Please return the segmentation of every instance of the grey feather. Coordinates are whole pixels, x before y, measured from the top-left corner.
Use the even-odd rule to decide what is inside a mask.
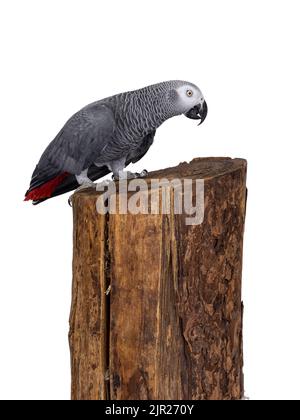
[[[51,166],[56,168],[58,172],[67,172],[73,174],[80,174],[81,171],[91,165],[95,156],[99,156],[113,134],[115,127],[115,122],[113,112],[104,104],[98,103],[90,106],[76,113],[65,125],[56,137],[50,144],[43,154],[39,163],[39,167],[44,167]]]

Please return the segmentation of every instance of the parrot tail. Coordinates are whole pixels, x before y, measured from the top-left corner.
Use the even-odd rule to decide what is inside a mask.
[[[48,199],[74,190],[79,187],[78,183],[75,176],[66,172],[64,172],[50,179],[44,178],[43,182],[41,178],[36,180],[33,178],[34,181],[25,195],[25,201],[32,200],[34,205],[36,205]],[[88,176],[93,182],[100,178],[110,173],[110,170],[106,166],[100,167],[100,168],[92,164],[88,171]]]
[[[30,200],[37,201],[41,199],[51,198],[52,194],[57,187],[57,186],[61,184],[64,179],[70,175],[67,173],[63,173],[59,175],[36,187],[31,188],[26,192],[24,201],[28,201]]]

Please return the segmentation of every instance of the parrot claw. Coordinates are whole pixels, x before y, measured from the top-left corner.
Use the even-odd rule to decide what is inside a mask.
[[[68,203],[71,208],[72,206],[73,197],[75,193],[85,189],[92,188],[96,188],[97,184],[93,183],[95,182],[89,181],[91,182],[86,182],[79,186],[74,192],[68,199]]]
[[[107,179],[99,183],[94,184],[96,189],[96,191],[102,191],[104,187],[107,187],[112,181]]]
[[[96,188],[96,186],[97,184],[91,181],[92,182],[86,182],[79,186],[74,192],[75,193],[85,189],[92,188]]]
[[[137,172],[132,174],[132,178],[142,178],[147,176],[148,175],[148,171],[145,169],[140,172],[141,173]]]
[[[139,175],[138,173],[139,177],[146,177],[148,174],[148,172],[145,168],[144,171],[143,169]]]
[[[112,175],[112,178],[114,181],[118,181],[124,179],[133,179],[140,178],[144,177],[148,175],[148,171],[145,169],[139,173],[138,172],[134,173],[129,171],[122,171],[118,174],[120,175]]]

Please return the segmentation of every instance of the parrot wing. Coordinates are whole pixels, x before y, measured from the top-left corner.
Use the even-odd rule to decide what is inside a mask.
[[[134,155],[127,164],[127,162],[126,161],[126,166],[130,163],[135,163],[141,159],[142,159],[149,149],[153,143],[156,130],[155,130],[151,132],[144,137],[143,141],[140,146],[136,151]]]
[[[78,185],[74,174],[79,174],[86,168],[91,166],[93,161],[99,156],[113,135],[115,128],[115,121],[113,111],[106,105],[100,102],[92,104],[75,114],[65,125],[53,141],[52,141],[43,154],[32,176],[30,187],[25,196],[25,200],[32,200],[37,201],[52,197],[54,192],[59,189],[60,185],[64,184],[64,188],[70,188],[76,181],[75,188]]]

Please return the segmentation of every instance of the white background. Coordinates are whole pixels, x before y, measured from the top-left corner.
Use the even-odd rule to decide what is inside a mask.
[[[199,156],[221,156],[242,157],[248,160],[248,183],[249,193],[244,254],[243,295],[245,306],[244,338],[245,350],[245,383],[247,395],[252,399],[300,399],[299,276],[299,149],[300,131],[299,124],[300,72],[299,49],[300,31],[298,1],[255,0],[155,1],[126,1],[10,0],[1,2],[0,10],[1,74],[0,82],[1,120],[1,170],[0,361],[0,399],[68,399],[70,394],[69,352],[67,339],[71,284],[72,212],[67,203],[67,195],[34,207],[22,201],[35,165],[42,152],[71,114],[90,102],[112,94],[169,79],[185,79],[198,84],[205,94],[209,109],[208,118],[200,128],[194,121],[181,117],[170,120],[159,129],[154,146],[135,169],[157,169]]]

